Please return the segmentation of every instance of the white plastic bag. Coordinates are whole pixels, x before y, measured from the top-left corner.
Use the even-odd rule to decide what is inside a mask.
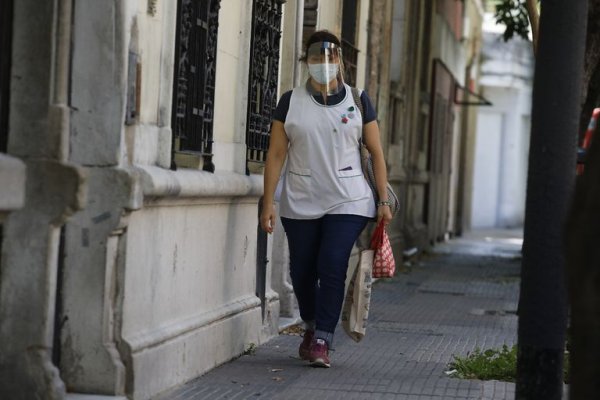
[[[348,286],[342,311],[342,326],[344,330],[354,341],[359,342],[365,335],[369,311],[371,295],[372,277],[372,269],[374,257],[374,250],[361,250],[359,257],[359,262]]]

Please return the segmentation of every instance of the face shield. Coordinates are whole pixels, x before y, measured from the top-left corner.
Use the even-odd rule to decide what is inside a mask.
[[[341,49],[338,45],[330,42],[319,42],[309,45],[306,57],[310,79],[307,86],[311,92],[321,94],[326,102],[327,96],[338,93],[344,87],[343,68]]]

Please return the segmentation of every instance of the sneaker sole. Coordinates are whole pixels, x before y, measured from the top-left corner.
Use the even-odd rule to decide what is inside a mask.
[[[323,359],[317,358],[319,359],[312,360],[310,364],[312,367],[321,368],[330,368],[330,363],[326,363]]]

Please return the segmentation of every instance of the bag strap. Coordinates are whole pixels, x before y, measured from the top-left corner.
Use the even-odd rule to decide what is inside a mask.
[[[364,118],[364,111],[362,103],[358,89],[355,87],[351,87],[351,90],[352,94],[355,104],[359,110],[361,115],[361,118]],[[364,128],[362,131],[361,140],[364,145]]]
[[[385,230],[385,226],[383,220],[379,222],[374,231],[371,238],[370,247],[373,250],[375,250],[382,245]]]

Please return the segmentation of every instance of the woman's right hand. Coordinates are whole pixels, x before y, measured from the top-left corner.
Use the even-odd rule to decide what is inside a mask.
[[[260,218],[260,223],[261,227],[264,231],[268,233],[272,233],[274,229],[275,223],[275,208],[272,203],[268,203],[263,205],[263,207]]]

